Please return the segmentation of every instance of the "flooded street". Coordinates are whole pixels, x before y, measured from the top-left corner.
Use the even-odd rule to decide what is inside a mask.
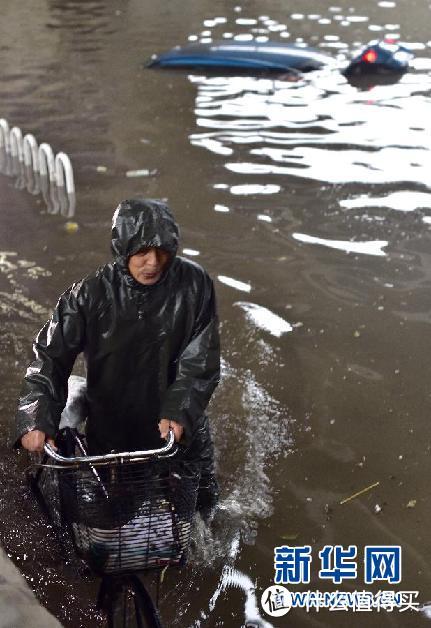
[[[403,557],[401,590],[418,591],[421,604],[431,601],[431,547],[429,539],[431,453],[429,372],[431,307],[431,65],[430,6],[426,0],[396,1],[294,0],[288,6],[276,0],[249,0],[237,5],[219,0],[152,2],[140,0],[2,0],[0,116],[69,155],[75,172],[78,230],[65,228],[66,217],[48,212],[42,197],[17,188],[12,177],[1,174],[2,208],[0,240],[0,371],[3,383],[0,415],[3,429],[1,473],[2,482],[0,534],[3,545],[41,599],[66,627],[94,628],[103,625],[93,606],[98,582],[63,561],[54,536],[32,502],[23,475],[27,457],[10,451],[13,421],[22,377],[30,358],[31,340],[66,287],[110,259],[110,227],[113,210],[121,199],[139,195],[167,199],[182,228],[181,254],[203,264],[215,280],[221,321],[223,378],[210,406],[222,493],[221,507],[211,532],[198,525],[191,563],[179,573],[172,570],[163,586],[161,613],[168,627],[255,626],[413,628],[431,625],[424,612],[360,613],[293,611],[279,619],[264,615],[259,597],[274,580],[273,549],[281,544],[312,545],[314,559],[310,584],[296,589],[326,590],[331,587],[317,578],[317,553],[325,544],[358,545],[358,565],[365,545],[402,545]],[[231,76],[145,68],[151,55],[188,41],[237,38],[306,43],[334,56],[334,67],[312,72],[292,83],[275,76]],[[410,71],[394,84],[353,86],[340,72],[349,56],[371,40],[388,36],[401,41],[416,53]],[[339,590],[364,589],[363,578],[338,585]],[[376,487],[343,504],[339,503],[374,483]],[[378,582],[366,587],[374,592],[392,587]]]

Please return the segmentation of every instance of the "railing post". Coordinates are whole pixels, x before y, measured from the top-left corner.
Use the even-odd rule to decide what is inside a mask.
[[[70,159],[67,154],[63,152],[59,152],[55,158],[56,180],[58,186],[64,186],[64,177],[66,190],[68,194],[75,194],[75,189],[73,171]]]
[[[55,164],[57,187],[65,189],[66,194],[62,195],[60,190],[59,198],[60,200],[60,209],[62,214],[69,218],[73,216],[75,212],[76,202],[75,188],[73,170],[70,159],[67,154],[61,152],[56,155]]]
[[[26,175],[26,184],[28,192],[35,195],[40,193],[39,180],[39,164],[38,145],[35,137],[31,134],[26,134],[23,139],[24,166]]]
[[[39,161],[38,146],[37,142],[35,138],[32,134],[26,134],[23,139],[23,146],[24,162],[26,166],[33,166],[33,171],[38,172],[39,170]]]
[[[0,147],[3,147],[6,152],[6,153],[10,153],[10,149],[9,136],[10,132],[8,123],[5,119],[1,118],[0,121]]]
[[[48,213],[57,214],[60,208],[56,192],[55,161],[54,154],[50,145],[46,143],[41,143],[38,152],[39,161],[40,181],[42,193],[48,209]]]
[[[17,157],[20,162],[23,162],[23,140],[22,133],[20,128],[15,126],[10,131],[9,137],[10,149],[11,154],[13,158]]]
[[[38,153],[39,161],[39,170],[41,176],[48,176],[51,183],[56,183],[55,174],[55,163],[54,154],[50,145],[46,143],[42,143],[39,147]]]
[[[10,151],[12,162],[13,171],[12,173],[17,177],[15,185],[19,190],[25,187],[25,181],[23,161],[23,143],[22,132],[19,127],[14,126],[10,131],[9,136]]]

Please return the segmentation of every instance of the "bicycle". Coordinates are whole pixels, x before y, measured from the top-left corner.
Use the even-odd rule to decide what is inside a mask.
[[[94,574],[102,577],[96,606],[106,611],[108,628],[162,628],[158,607],[160,575],[168,566],[180,566],[185,563],[195,511],[199,477],[199,465],[178,459],[173,432],[169,434],[166,445],[159,449],[88,456],[83,437],[75,430],[66,427],[60,439],[58,452],[46,443],[44,459],[28,474],[31,487],[56,529],[66,532],[73,544],[74,550]],[[149,570],[157,570],[159,575],[156,604],[138,574]]]

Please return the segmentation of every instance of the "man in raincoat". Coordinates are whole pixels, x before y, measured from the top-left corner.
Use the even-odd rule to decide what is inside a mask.
[[[213,451],[205,409],[219,380],[220,355],[217,317],[213,282],[202,267],[177,255],[179,229],[168,207],[160,201],[135,199],[121,202],[113,216],[112,245],[114,260],[73,285],[61,295],[51,318],[38,334],[33,346],[35,357],[25,376],[17,417],[17,443],[30,451],[41,451],[46,440],[51,441],[55,438],[68,394],[68,380],[78,354],[83,353],[86,365],[86,432],[89,451],[93,453],[147,449],[160,446],[160,437],[167,435],[169,427],[173,428],[176,440],[184,445],[189,458],[202,461],[203,486],[210,488],[201,492],[201,502],[215,502],[217,486],[213,473]]]

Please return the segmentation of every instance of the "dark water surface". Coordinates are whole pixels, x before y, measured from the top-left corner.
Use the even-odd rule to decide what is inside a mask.
[[[211,408],[223,494],[218,520],[212,533],[198,526],[194,559],[184,571],[169,575],[161,607],[167,626],[243,626],[249,619],[259,620],[261,592],[273,582],[273,547],[284,543],[322,545],[400,544],[403,549],[403,580],[399,589],[420,591],[420,602],[431,600],[431,550],[429,540],[431,450],[429,377],[431,282],[431,225],[430,9],[428,1],[357,2],[250,0],[239,5],[218,0],[151,2],[147,0],[2,0],[0,115],[72,157],[76,175],[78,232],[70,233],[64,227],[65,219],[45,212],[42,198],[14,188],[12,179],[1,175],[0,291],[2,396],[0,403],[3,432],[1,539],[44,603],[67,626],[92,628],[101,624],[93,605],[97,583],[63,562],[57,544],[30,500],[21,472],[27,462],[7,449],[21,379],[30,356],[30,342],[64,288],[109,258],[109,222],[118,200],[139,194],[168,199],[182,226],[184,254],[202,263],[216,279],[222,325],[224,376]],[[334,55],[342,66],[344,56],[371,39],[390,35],[410,45],[417,53],[412,70],[395,85],[350,86],[336,69],[323,70],[292,84],[273,77],[233,77],[144,70],[143,63],[153,53],[193,39],[239,36],[308,43]],[[416,627],[429,625],[425,613],[322,613],[292,613],[281,619],[261,618],[261,626]],[[344,505],[339,501],[378,481],[379,486]],[[360,578],[338,587],[349,590],[365,588]],[[145,169],[157,173],[133,178],[125,173]],[[314,567],[310,589],[323,589]]]

